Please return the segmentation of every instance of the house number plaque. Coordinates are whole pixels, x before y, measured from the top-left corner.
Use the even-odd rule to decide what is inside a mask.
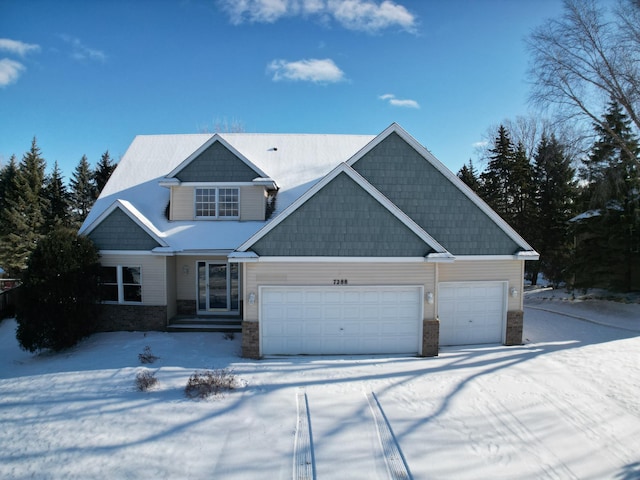
[[[348,285],[348,280],[346,279],[334,279],[333,281],[333,285]]]

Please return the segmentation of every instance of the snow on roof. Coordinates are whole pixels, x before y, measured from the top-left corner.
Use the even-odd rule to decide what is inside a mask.
[[[168,221],[164,213],[169,201],[170,190],[160,185],[161,181],[215,134],[174,134],[170,135],[142,135],[135,138],[116,168],[81,228],[79,233],[84,233],[115,201],[126,202],[135,207],[140,216],[148,221],[173,251],[204,250],[233,250],[264,226],[266,222],[252,221],[246,222]],[[297,199],[337,165],[349,159],[376,136],[370,135],[282,134],[223,133],[217,134],[277,183],[279,189],[274,217]]]

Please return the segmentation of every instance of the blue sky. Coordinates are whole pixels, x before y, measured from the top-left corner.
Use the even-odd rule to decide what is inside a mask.
[[[94,166],[105,149],[118,161],[136,134],[212,132],[219,124],[239,124],[247,132],[377,134],[396,121],[455,172],[470,158],[475,158],[475,143],[483,141],[488,128],[506,119],[528,114],[526,73],[528,58],[524,39],[533,28],[562,13],[562,0],[194,0],[158,1],[0,0],[0,163],[5,164],[13,153],[20,159],[35,136],[50,169],[57,160],[67,180],[84,153]]]

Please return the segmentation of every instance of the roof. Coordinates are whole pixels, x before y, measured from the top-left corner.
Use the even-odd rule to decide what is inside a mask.
[[[190,252],[245,252],[280,225],[325,186],[339,175],[346,175],[379,204],[375,207],[385,209],[405,227],[396,228],[397,235],[408,229],[430,248],[433,261],[452,261],[455,255],[507,255],[517,257],[524,252],[529,260],[538,258],[532,247],[424,147],[395,123],[378,135],[276,134],[233,133],[157,135],[137,136],[121,160],[81,228],[79,234],[90,234],[116,207],[123,212],[160,245],[152,250],[157,253]],[[220,144],[244,163],[242,176],[257,174],[254,180],[278,186],[276,209],[267,221],[169,221],[164,214],[170,198],[170,188],[195,160],[204,158],[203,153]],[[469,230],[466,216],[471,209],[475,211],[475,224],[489,224],[493,230]],[[404,165],[414,165],[416,177],[410,172],[402,172],[402,179],[396,175],[398,162]],[[458,203],[464,198],[464,208],[447,203],[451,196],[441,195],[446,190],[455,193]],[[198,172],[191,171],[186,177],[195,179]],[[420,166],[420,162],[427,162],[428,168]],[[372,154],[382,147],[382,154]],[[457,216],[453,218],[452,205]],[[426,201],[430,208],[423,208]]]
[[[230,146],[248,160],[268,178],[275,179],[279,188],[277,206],[272,218],[286,208],[340,163],[351,157],[375,137],[370,135],[292,134],[218,133],[214,134],[191,134],[141,135],[136,137],[121,160],[80,229],[81,234],[89,233],[117,200],[119,207],[140,224],[154,227],[154,231],[172,251],[205,250],[233,250],[261,229],[268,222],[260,221],[234,222],[168,221],[164,214],[165,208],[169,201],[169,190],[159,184],[174,172],[198,151],[217,139]]]

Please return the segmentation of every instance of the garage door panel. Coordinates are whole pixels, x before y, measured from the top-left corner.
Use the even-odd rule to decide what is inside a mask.
[[[421,335],[422,317],[422,288],[417,286],[405,287],[361,287],[342,286],[333,288],[319,287],[262,287],[260,298],[261,347],[263,355],[278,354],[361,354],[384,353],[418,353]],[[274,306],[279,302],[283,302],[285,306]]]
[[[440,345],[456,345],[494,343],[501,343],[506,317],[506,282],[460,282],[456,283],[440,283],[438,291],[438,317],[440,321]]]

